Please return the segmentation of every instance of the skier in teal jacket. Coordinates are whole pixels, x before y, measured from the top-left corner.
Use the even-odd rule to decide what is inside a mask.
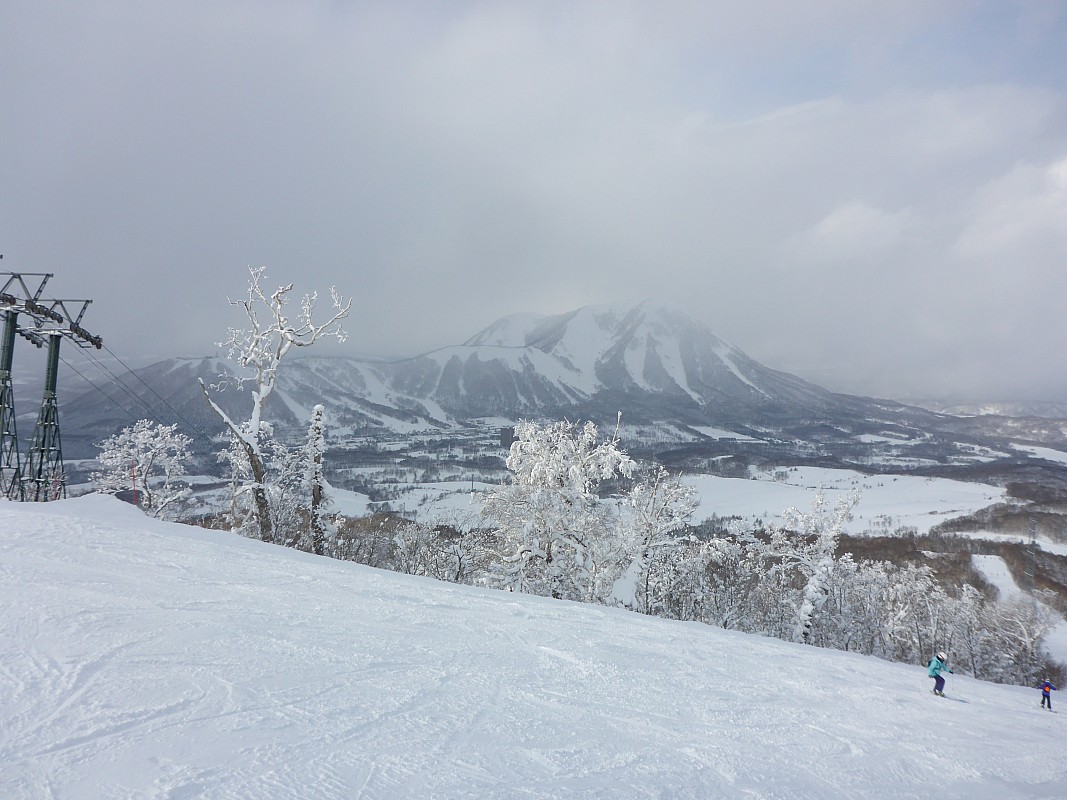
[[[935,680],[934,694],[944,697],[944,690],[945,680],[940,673],[945,670],[951,674],[954,672],[948,667],[946,654],[941,650],[930,662],[928,668],[928,676]]]

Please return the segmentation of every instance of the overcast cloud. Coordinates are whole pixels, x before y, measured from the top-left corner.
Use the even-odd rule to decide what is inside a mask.
[[[284,2],[280,0],[153,2],[4,0],[0,16],[0,270],[53,273],[53,295],[94,300],[82,324],[123,358],[206,354],[240,318],[226,300],[243,295],[250,265],[266,265],[272,284],[295,281],[300,292],[336,288],[355,299],[344,353],[404,357],[464,340],[501,316],[515,312],[558,313],[584,305],[651,298],[678,307],[760,361],[837,390],[881,396],[1067,400],[1067,4],[1060,2],[761,0],[730,2]]]

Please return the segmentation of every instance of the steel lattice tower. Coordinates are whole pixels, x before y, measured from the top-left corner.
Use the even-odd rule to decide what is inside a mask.
[[[35,429],[33,442],[30,449],[24,483],[26,498],[35,502],[66,498],[66,482],[63,463],[56,391],[58,370],[60,335],[50,335],[48,342],[48,359],[42,403]]]
[[[5,319],[0,348],[0,493],[13,500],[24,500],[21,471],[21,462],[18,444],[16,420],[11,373],[15,337],[17,330],[17,312],[10,310],[3,313]]]
[[[42,300],[41,295],[52,273],[1,273],[7,277],[0,287],[0,304],[7,306],[0,350],[0,485],[11,499],[43,501],[66,497],[66,478],[63,461],[56,395],[60,341],[67,337],[81,347],[102,348],[102,339],[86,331],[80,323],[91,300]],[[47,344],[48,355],[43,398],[27,460],[20,465],[11,381],[12,351],[16,333],[40,348]],[[29,327],[18,327],[18,314],[24,314],[32,321]],[[40,278],[39,285],[34,291],[26,283],[26,278]],[[75,314],[68,309],[68,304],[81,309]]]

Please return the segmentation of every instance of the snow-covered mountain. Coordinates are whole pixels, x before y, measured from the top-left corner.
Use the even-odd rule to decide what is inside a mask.
[[[1038,435],[1027,437],[1028,424],[954,418],[899,403],[834,393],[795,376],[767,368],[681,312],[646,303],[630,306],[592,306],[555,316],[520,314],[499,320],[459,345],[445,347],[413,358],[392,361],[314,356],[288,359],[279,372],[279,385],[267,411],[270,418],[297,431],[318,402],[326,406],[334,433],[342,437],[460,427],[480,419],[512,420],[565,417],[613,424],[620,411],[626,424],[650,429],[681,428],[691,431],[710,427],[786,442],[800,442],[808,452],[819,454],[831,443],[870,443],[870,436],[943,448],[933,433],[979,444],[986,431],[1044,443],[1067,442],[1067,430],[1044,422]],[[92,391],[63,408],[65,440],[78,458],[96,455],[92,443],[154,410],[156,418],[181,419],[204,431],[218,431],[195,380],[216,381],[227,365],[215,359],[173,359],[137,371],[137,380],[107,399]],[[220,398],[238,417],[250,402],[248,395],[231,390]]]
[[[313,357],[290,361],[281,380],[283,391],[299,405],[311,404],[317,392],[330,404],[349,405],[353,411],[371,416],[398,409],[424,418],[446,421],[492,416],[511,418],[561,413],[611,419],[620,411],[632,421],[649,422],[667,418],[695,423],[765,424],[786,420],[822,420],[850,415],[865,403],[830,392],[794,376],[766,368],[680,312],[644,303],[634,306],[590,306],[557,316],[516,315],[497,321],[461,345],[442,348],[414,358],[389,363]]]
[[[789,798],[819,800],[893,797],[983,800],[1067,797],[1067,763],[1054,752],[1067,731],[1067,717],[1038,708],[1039,691],[950,675],[945,699],[932,696],[925,668],[601,607],[449,584],[318,557],[229,534],[149,519],[114,498],[95,495],[47,504],[0,503],[0,606],[4,608],[0,655],[0,797],[21,800],[49,797],[364,798],[679,798]]]

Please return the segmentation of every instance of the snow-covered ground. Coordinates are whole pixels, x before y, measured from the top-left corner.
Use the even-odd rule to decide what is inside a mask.
[[[1067,453],[1053,448],[1014,444],[1013,447],[1018,450],[1043,459],[1058,463],[1067,463]]]
[[[988,485],[947,479],[900,475],[867,475],[851,470],[810,467],[791,467],[754,474],[754,479],[730,478],[707,475],[687,476],[684,481],[695,488],[699,497],[699,507],[692,519],[703,520],[714,514],[721,516],[739,516],[746,520],[758,518],[766,522],[776,518],[787,508],[794,507],[807,511],[820,487],[830,505],[849,492],[856,491],[861,497],[845,530],[856,535],[868,532],[890,533],[902,526],[914,527],[922,534],[941,521],[967,514],[1004,500],[1005,489]]]
[[[145,519],[131,506],[96,495],[44,505],[0,503],[0,797],[7,798],[716,798],[1067,798],[1067,763],[1055,750],[1067,732],[1067,716],[1040,711],[1037,691],[949,676],[948,699],[933,697],[923,668],[603,608],[451,585],[323,559],[226,534]]]
[[[1030,543],[1030,537],[1017,534],[1009,534],[980,530],[966,531],[953,534],[961,537],[1023,545]],[[1061,556],[1067,556],[1067,544],[1054,541],[1044,536],[1036,536],[1033,543],[1040,549]]]
[[[748,521],[760,519],[766,522],[776,518],[787,508],[794,507],[807,511],[820,487],[830,503],[851,491],[859,491],[860,500],[846,529],[850,533],[891,533],[899,527],[908,526],[924,532],[943,520],[971,513],[1005,499],[1005,491],[999,487],[950,479],[895,475],[868,476],[853,470],[806,467],[793,467],[755,473],[751,479],[727,478],[709,475],[689,475],[683,480],[697,491],[699,504],[692,521],[699,522],[714,514],[721,516],[739,516]],[[443,481],[424,484],[397,484],[398,498],[389,502],[393,509],[424,522],[468,516],[480,508],[480,494],[493,487],[481,481]],[[355,492],[333,489],[336,510],[347,515],[360,516],[369,512],[369,499]]]

